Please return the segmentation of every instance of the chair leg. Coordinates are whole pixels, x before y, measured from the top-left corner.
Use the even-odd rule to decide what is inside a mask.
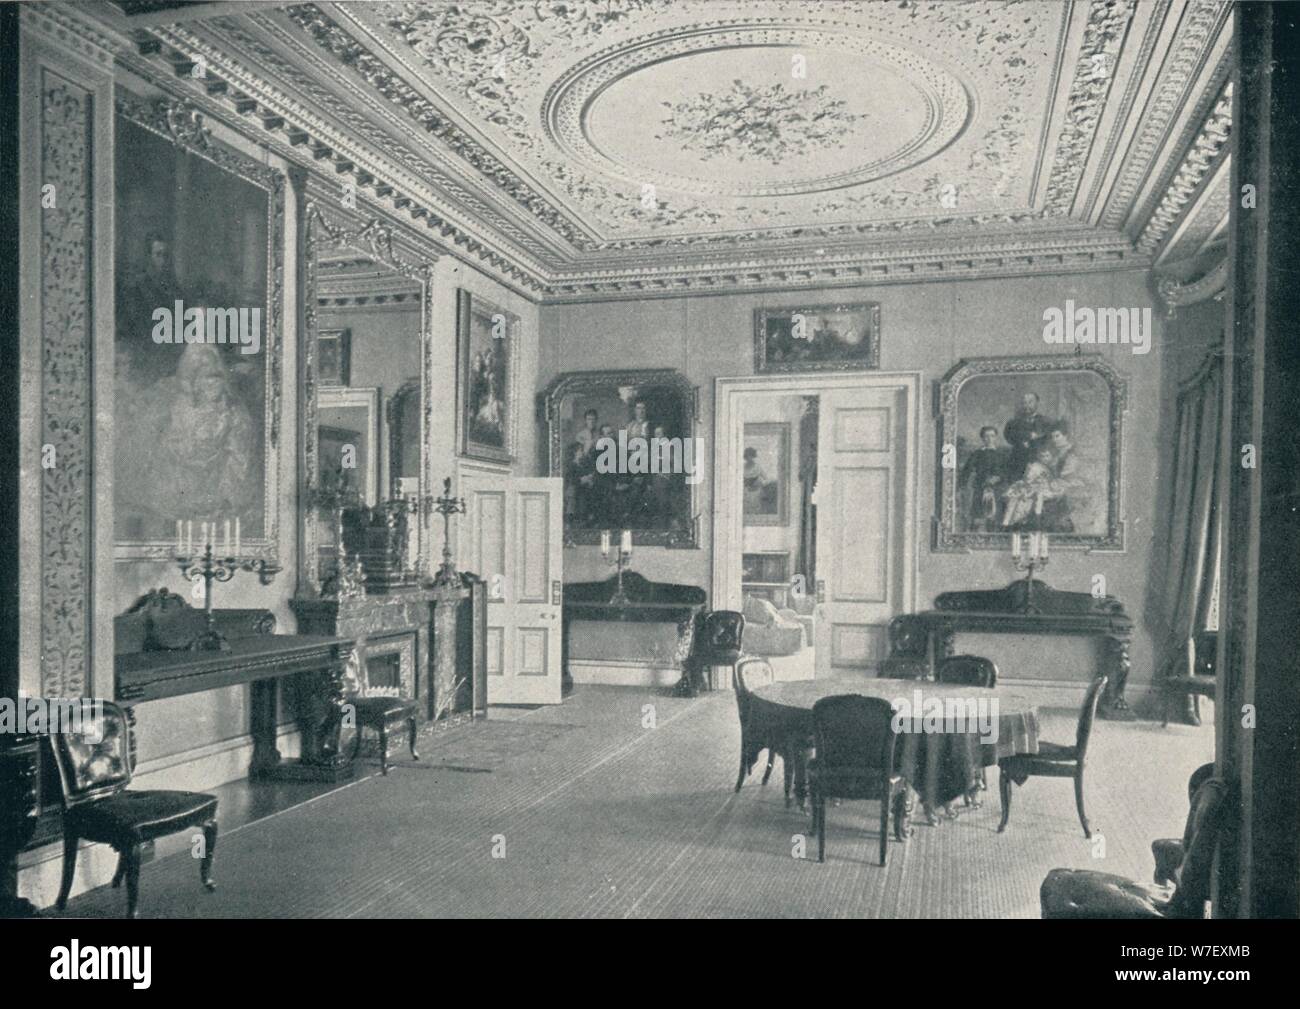
[[[363,727],[359,724],[354,729],[355,735],[351,759],[355,762],[359,757],[362,745]]]
[[[887,846],[889,809],[893,796],[893,791],[887,789],[880,803],[880,837],[879,848],[880,864],[883,868],[887,863]]]
[[[1090,839],[1092,835],[1085,812],[1083,788],[1083,766],[1081,765],[1076,768],[1074,779],[1076,806],[1085,837]]]
[[[409,743],[409,749],[412,759],[416,761],[420,759],[416,749],[417,733],[417,719],[412,715],[408,721]]]
[[[381,774],[388,775],[389,765],[388,761],[389,753],[388,727],[386,723],[382,723],[379,729],[381,764]]]
[[[139,883],[142,850],[139,844],[132,846],[124,855],[127,861],[126,869],[127,907],[127,918],[134,919],[138,917]]]
[[[212,870],[218,833],[218,827],[216,819],[210,819],[202,825],[205,845],[203,857],[200,862],[200,873],[203,886],[210,892],[215,891],[216,885],[212,877]]]
[[[119,852],[119,856],[117,868],[111,883],[113,889],[119,888],[125,875],[126,862],[124,854]]]
[[[791,794],[794,771],[794,763],[789,750],[787,750],[782,754],[783,768],[783,780],[785,807],[789,808],[791,801]]]
[[[813,802],[814,817],[818,834],[818,862],[824,862],[826,829],[825,799],[814,790]]]
[[[768,756],[766,768],[761,784],[767,785],[772,773],[775,758],[776,754],[774,749],[769,746],[768,751]]]
[[[739,769],[734,791],[736,793],[740,792],[746,773],[746,750],[744,741],[742,740],[741,752]]]
[[[56,902],[57,909],[61,911],[65,908],[73,883],[79,844],[78,835],[65,830],[61,886]]]
[[[1006,769],[1002,768],[1000,774],[1001,820],[997,833],[1005,832],[1009,819],[1012,794],[1012,780]]]

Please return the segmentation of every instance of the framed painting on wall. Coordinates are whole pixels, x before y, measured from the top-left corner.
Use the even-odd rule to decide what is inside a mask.
[[[705,475],[705,463],[695,432],[697,417],[697,391],[680,372],[663,370],[573,372],[558,376],[543,395],[545,416],[549,427],[549,474],[564,477],[564,524],[566,545],[597,544],[603,530],[631,530],[634,544],[689,548],[698,546],[696,488]]]
[[[195,110],[179,102],[147,102],[125,94],[118,98],[115,128],[115,385],[114,531],[116,560],[166,559],[174,555],[177,523],[239,519],[242,530],[241,557],[277,560],[278,471],[280,416],[280,301],[283,296],[284,175],[213,140]]]
[[[754,366],[757,374],[834,370],[869,370],[879,368],[880,308],[878,303],[865,303],[755,309]]]
[[[508,465],[514,458],[515,428],[515,354],[520,326],[519,317],[464,290],[458,290],[457,304],[458,388],[458,417],[460,453],[464,457]]]
[[[320,331],[317,338],[317,375],[321,386],[346,386],[350,384],[351,343],[351,331],[348,329]]]
[[[377,504],[380,474],[379,415],[379,389],[327,387],[320,390],[317,409],[319,440],[320,469],[324,485],[342,478],[345,488],[358,492],[366,505],[373,507]]]
[[[1123,417],[1126,406],[1126,380],[1101,356],[1046,355],[962,360],[940,384],[941,427],[939,441],[940,500],[936,526],[936,550],[1008,549],[1013,532],[1047,532],[1053,546],[1121,550],[1124,545],[1121,500]]]
[[[785,526],[789,520],[790,448],[790,427],[788,423],[773,422],[769,423],[746,423],[743,432],[743,525],[748,526]]]

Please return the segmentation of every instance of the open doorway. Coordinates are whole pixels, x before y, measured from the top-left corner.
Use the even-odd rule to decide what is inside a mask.
[[[892,616],[915,608],[918,376],[872,373],[718,379],[715,391],[714,607],[739,610],[746,615],[745,652],[769,658],[779,680],[874,674],[887,652],[887,625]]]

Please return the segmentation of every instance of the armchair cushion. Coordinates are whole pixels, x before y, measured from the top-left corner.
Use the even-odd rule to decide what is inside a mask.
[[[1043,919],[1151,919],[1167,917],[1164,909],[1167,901],[1138,884],[1117,875],[1088,870],[1058,868],[1050,871],[1040,887],[1040,905]]]
[[[178,791],[126,790],[109,797],[71,808],[66,815],[73,818],[79,837],[112,845],[120,850],[200,824],[215,817],[218,799],[211,794]]]

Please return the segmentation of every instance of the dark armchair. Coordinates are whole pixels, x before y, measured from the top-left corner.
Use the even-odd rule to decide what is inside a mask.
[[[1087,753],[1099,699],[1108,677],[1102,676],[1091,682],[1078,718],[1075,745],[1069,746],[1040,740],[1038,754],[1019,754],[1000,761],[1000,783],[1002,818],[997,832],[1004,832],[1009,819],[1013,782],[1018,786],[1032,776],[1071,777],[1074,781],[1077,811],[1086,839],[1092,836],[1084,805],[1084,775]]]
[[[694,642],[690,661],[697,679],[703,680],[703,669],[721,666],[734,667],[741,656],[745,619],[742,613],[736,611],[714,610],[706,613],[702,618]]]
[[[1209,899],[1213,860],[1220,836],[1234,814],[1229,787],[1224,780],[1210,776],[1199,786],[1193,799],[1184,835],[1187,840],[1184,855],[1175,875],[1176,885],[1173,895],[1167,899],[1124,877],[1090,870],[1052,869],[1040,887],[1041,916],[1045,919],[1204,919],[1206,903]]]
[[[858,695],[840,695],[823,698],[814,704],[813,714],[816,755],[808,765],[814,820],[818,834],[818,861],[824,861],[826,828],[826,798],[880,801],[880,865],[886,865],[889,811],[895,797],[906,785],[895,771],[896,736],[892,727],[893,709],[889,700]]]
[[[890,649],[890,655],[880,663],[879,676],[884,678],[907,679],[925,679],[929,674],[928,657],[928,634],[925,624],[914,615],[904,614],[893,617],[888,624],[887,633]]]
[[[60,778],[64,813],[64,854],[62,880],[56,907],[64,909],[72,887],[80,840],[109,844],[120,856],[113,887],[126,880],[129,918],[137,917],[142,846],[155,839],[192,828],[202,830],[204,845],[199,867],[202,883],[209,892],[216,889],[211,874],[217,836],[217,798],[210,794],[181,791],[127,790],[132,774],[131,726],[123,709],[109,701],[86,701],[102,706],[102,718],[96,720],[93,732],[60,732],[48,736]]]

